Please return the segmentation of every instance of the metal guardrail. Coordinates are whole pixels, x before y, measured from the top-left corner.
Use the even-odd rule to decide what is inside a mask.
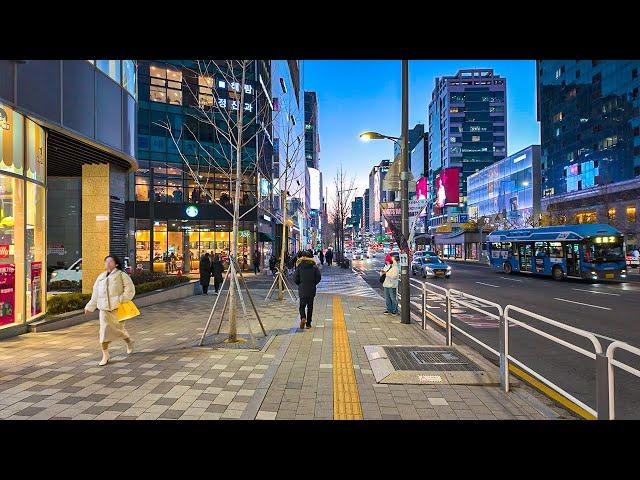
[[[508,305],[503,308],[500,304],[454,289],[447,289],[425,281],[410,279],[412,286],[422,289],[422,329],[426,328],[428,295],[433,294],[437,300],[446,300],[447,319],[444,323],[447,347],[452,345],[452,333],[454,329],[500,358],[500,385],[505,392],[509,392],[509,363],[516,365],[542,383],[598,419],[615,419],[614,365],[640,378],[640,371],[614,359],[614,353],[618,348],[640,356],[640,349],[620,341],[615,341],[609,345],[605,354],[597,337],[591,332],[568,325],[513,305]],[[524,364],[509,354],[509,324],[517,325],[529,331],[594,360],[596,369],[596,409],[592,408],[570,394],[559,386]],[[499,350],[494,349],[477,338],[452,323],[452,305],[460,305],[480,313],[499,322]],[[589,340],[593,346],[593,352],[541,330],[513,317],[512,311],[582,337]],[[484,308],[496,309],[497,314]],[[482,306],[470,302],[470,300],[479,302]]]
[[[616,349],[621,349],[634,354],[640,357],[640,349],[620,341],[613,341],[608,347],[606,351],[606,355],[608,366],[607,372],[608,382],[607,388],[608,392],[608,419],[612,420],[615,419],[615,413],[614,366],[616,366],[640,378],[640,371],[614,359],[614,353]]]

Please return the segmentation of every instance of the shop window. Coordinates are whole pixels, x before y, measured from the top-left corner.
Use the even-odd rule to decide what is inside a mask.
[[[44,183],[46,175],[45,164],[45,133],[44,129],[31,120],[27,119],[25,125],[27,141],[26,172],[27,177]]]
[[[45,196],[45,188],[32,182],[27,182],[26,246],[26,263],[27,267],[26,284],[26,297],[27,319],[32,319],[44,313],[44,307],[46,299],[46,271],[44,263],[45,259],[45,223],[46,219]]]
[[[609,208],[607,211],[607,215],[609,223],[610,222],[615,222],[616,212],[615,208]]]
[[[628,223],[635,223],[636,221],[636,207],[634,206],[630,206],[626,208],[626,218]]]
[[[22,281],[25,277],[24,260],[24,180],[2,175],[0,175],[0,328],[24,322],[23,308],[24,294],[24,285]]]
[[[23,174],[24,146],[24,117],[7,106],[0,104],[0,170],[18,174]]]
[[[596,221],[596,212],[594,211],[585,211],[587,212],[582,212],[578,213],[575,215],[576,219],[576,223],[580,224],[589,223],[595,223]]]

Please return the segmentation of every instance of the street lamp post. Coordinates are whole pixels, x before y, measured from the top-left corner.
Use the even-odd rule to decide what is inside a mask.
[[[404,253],[408,254],[409,222],[409,209],[408,186],[409,181],[408,160],[408,60],[402,60],[402,107],[401,130],[401,138],[393,137],[370,131],[360,134],[361,140],[386,139],[394,141],[400,148],[400,163],[401,197],[400,201],[401,205],[401,231],[404,238],[407,243]],[[409,267],[406,265],[401,267],[401,323],[410,324],[410,300]]]

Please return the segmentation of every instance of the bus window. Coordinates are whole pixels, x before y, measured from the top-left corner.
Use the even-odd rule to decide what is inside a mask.
[[[547,255],[547,242],[535,242],[535,255],[536,257],[543,256]]]
[[[562,245],[560,242],[549,242],[549,255],[551,259],[559,259],[563,258],[563,254]]]

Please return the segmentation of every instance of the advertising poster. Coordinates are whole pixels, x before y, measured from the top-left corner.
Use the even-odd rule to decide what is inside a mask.
[[[436,203],[438,207],[443,207],[446,205],[455,205],[459,203],[459,175],[460,169],[456,167],[444,168],[435,179]]]
[[[42,312],[41,285],[42,266],[42,262],[31,262],[31,315],[33,316],[38,314]]]
[[[0,325],[4,325],[14,323],[15,281],[15,264],[0,264]]]

